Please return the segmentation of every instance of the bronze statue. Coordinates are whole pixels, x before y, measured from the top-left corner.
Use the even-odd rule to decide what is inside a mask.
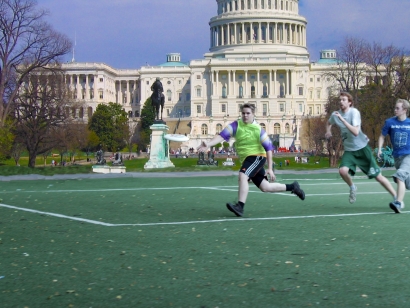
[[[161,82],[159,78],[157,77],[155,82],[152,84],[151,89],[153,92],[151,96],[151,103],[153,108],[153,112],[156,114],[155,120],[159,121],[160,119],[162,122],[162,116],[165,99],[165,97],[163,93],[163,87]],[[160,117],[159,115],[160,112]]]
[[[101,149],[97,151],[96,154],[97,161],[97,165],[104,165],[106,164],[106,160],[104,158],[104,153],[102,149]]]

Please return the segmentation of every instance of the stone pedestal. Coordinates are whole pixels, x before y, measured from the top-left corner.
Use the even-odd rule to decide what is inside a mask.
[[[154,124],[149,128],[152,130],[150,150],[150,158],[148,162],[144,165],[144,169],[153,169],[160,168],[175,167],[170,160],[169,155],[169,142],[164,137],[164,136],[170,128],[164,124]]]
[[[94,165],[93,167],[92,165],[93,172],[98,173],[102,173],[106,174],[111,173],[126,173],[126,167],[124,166],[116,166],[98,165]]]

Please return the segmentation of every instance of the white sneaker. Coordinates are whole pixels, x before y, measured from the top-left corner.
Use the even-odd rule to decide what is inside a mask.
[[[349,200],[350,203],[352,204],[356,202],[356,196],[357,188],[356,185],[354,189],[350,189]]]

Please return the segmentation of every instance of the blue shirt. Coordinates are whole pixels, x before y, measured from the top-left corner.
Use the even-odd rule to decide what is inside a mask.
[[[382,129],[382,135],[385,136],[388,134],[393,145],[393,157],[399,157],[405,155],[410,155],[410,120],[408,117],[403,121],[398,121],[397,117],[393,117],[386,120],[384,125]]]

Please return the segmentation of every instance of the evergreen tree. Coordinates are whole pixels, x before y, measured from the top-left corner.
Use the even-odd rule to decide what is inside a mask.
[[[145,102],[143,107],[141,111],[141,117],[140,126],[138,130],[139,131],[138,146],[139,149],[146,149],[150,142],[151,131],[150,126],[154,124],[155,118],[155,114],[153,110],[151,102],[151,98],[148,98]]]
[[[98,137],[104,149],[110,151],[116,151],[120,148],[124,148],[126,143],[125,140],[125,136],[128,129],[128,116],[120,104],[110,102],[108,105],[102,104],[98,105],[94,113],[91,118],[89,125],[89,129],[94,132]]]

